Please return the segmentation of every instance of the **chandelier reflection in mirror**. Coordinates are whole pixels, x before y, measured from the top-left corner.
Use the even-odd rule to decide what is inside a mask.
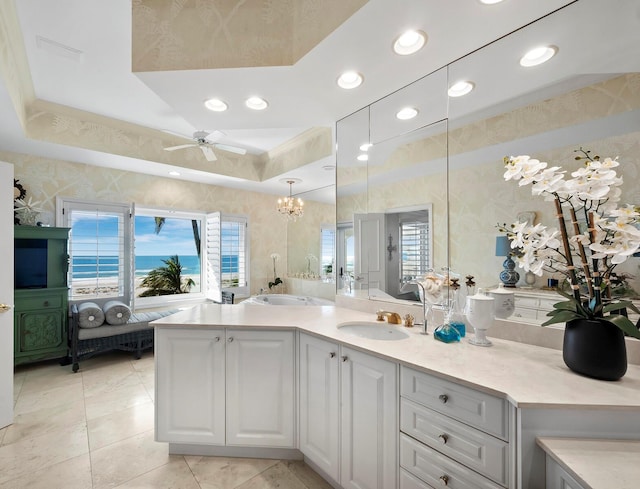
[[[302,182],[298,179],[287,179],[286,181],[289,185],[289,196],[285,197],[279,198],[277,202],[277,211],[287,218],[294,221],[298,218],[302,217],[304,212],[304,203],[301,198],[294,198],[292,195],[292,184]]]

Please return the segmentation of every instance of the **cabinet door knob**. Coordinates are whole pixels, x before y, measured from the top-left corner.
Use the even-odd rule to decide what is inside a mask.
[[[6,304],[2,303],[4,304],[0,304],[0,312],[5,312],[9,311],[12,307],[11,305]]]
[[[334,352],[330,352],[330,358],[334,358],[336,355],[336,353]]]
[[[234,341],[232,340],[235,338],[231,337],[230,338],[229,337],[227,341],[230,343]]]
[[[440,434],[438,437],[440,441],[442,444],[446,444],[448,440],[448,435],[444,434]]]
[[[218,336],[216,336],[215,339],[216,342],[219,342],[221,338]]]
[[[45,306],[43,307],[49,307],[49,301],[44,301],[43,305]]]
[[[439,400],[444,404],[445,402],[446,404],[448,400],[448,396],[446,394],[442,394],[438,396]]]
[[[343,362],[347,362],[348,358],[347,356],[343,356],[341,357]]]
[[[448,486],[449,477],[447,475],[443,475],[439,478],[441,485],[446,486]]]

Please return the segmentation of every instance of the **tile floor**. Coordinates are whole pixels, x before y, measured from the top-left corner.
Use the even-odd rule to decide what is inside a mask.
[[[82,362],[80,372],[73,374],[70,366],[61,367],[55,361],[17,367],[14,377],[15,416],[13,425],[0,430],[0,489],[100,489],[104,488],[151,489],[256,489],[261,488],[300,489],[322,489],[331,487],[301,461],[289,461],[169,455],[167,444],[154,442],[154,371],[153,356],[150,352],[137,361],[129,354],[117,352],[96,357]]]

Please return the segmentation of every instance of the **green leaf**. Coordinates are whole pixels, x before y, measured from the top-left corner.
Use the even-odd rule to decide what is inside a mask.
[[[577,313],[572,311],[564,310],[555,310],[546,314],[552,318],[548,320],[541,326],[545,326],[556,323],[564,323],[576,319],[584,319],[584,317]]]
[[[627,317],[620,315],[611,315],[602,319],[614,325],[630,336],[640,339],[640,331],[635,326]]]
[[[553,305],[554,309],[559,310],[568,310],[572,311],[577,312],[577,304],[575,300],[571,300],[569,301],[565,301],[556,303]]]

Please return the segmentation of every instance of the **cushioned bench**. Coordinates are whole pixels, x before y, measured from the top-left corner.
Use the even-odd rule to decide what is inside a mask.
[[[102,324],[104,319],[96,318],[92,316],[84,320],[89,322],[90,327],[81,327],[78,305],[74,304],[71,309],[72,313],[69,330],[69,360],[75,373],[79,368],[79,361],[107,351],[118,350],[134,352],[135,358],[139,359],[143,351],[153,347],[154,332],[150,322],[177,312],[177,310],[137,313],[132,313],[125,323],[116,325],[111,325],[107,323]]]

